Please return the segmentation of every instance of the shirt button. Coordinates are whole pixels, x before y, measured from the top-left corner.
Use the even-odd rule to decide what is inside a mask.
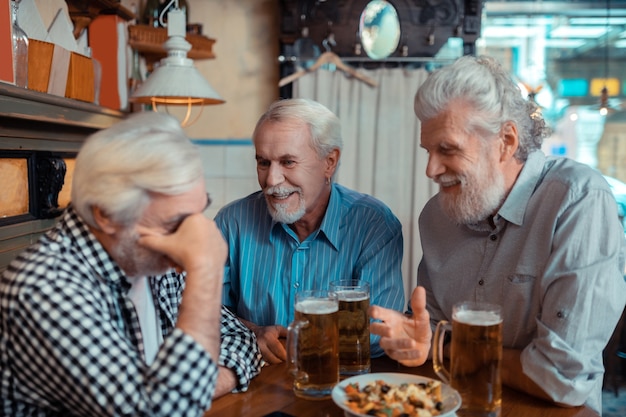
[[[497,239],[497,235],[490,235],[490,240],[492,241],[496,241]]]
[[[480,280],[479,280],[478,284],[482,286],[483,284],[484,286],[484,280],[482,279]]]
[[[294,286],[294,288],[297,288],[295,289],[299,288],[300,284],[299,286],[299,283],[295,283]]]

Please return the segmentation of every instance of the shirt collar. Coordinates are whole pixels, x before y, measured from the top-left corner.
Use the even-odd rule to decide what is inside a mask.
[[[520,173],[504,203],[497,214],[510,222],[517,225],[522,225],[527,205],[541,177],[546,157],[540,150],[530,153]]]
[[[328,206],[320,227],[320,232],[323,233],[337,251],[339,247],[340,234],[339,230],[342,217],[342,195],[339,191],[339,186],[332,182],[330,198]]]
[[[71,205],[66,210],[59,224],[59,228],[64,228],[68,234],[75,242],[74,247],[79,248],[79,254],[102,279],[109,284],[120,287],[126,294],[131,287],[124,273],[104,248],[100,242],[90,230],[88,226]]]

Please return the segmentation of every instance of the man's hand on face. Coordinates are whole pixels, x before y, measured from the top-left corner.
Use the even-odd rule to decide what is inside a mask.
[[[190,215],[184,219],[176,231],[170,234],[158,234],[154,230],[137,225],[137,231],[140,236],[138,244],[152,250],[163,254],[171,260],[173,266],[179,271],[211,271],[224,267],[227,254],[227,246],[220,231],[213,220],[208,219],[201,213]]]
[[[176,326],[195,339],[214,358],[218,358],[220,353],[221,292],[223,283],[223,274],[227,251],[227,246],[215,222],[207,218],[201,213],[187,215],[173,233],[158,232],[153,229],[137,226],[136,230],[140,236],[137,243],[168,258],[177,270],[186,272],[184,293],[179,310],[179,314]]]

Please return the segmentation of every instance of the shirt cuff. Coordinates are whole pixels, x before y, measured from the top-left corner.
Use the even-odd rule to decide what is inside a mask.
[[[260,373],[262,365],[262,357],[260,353],[256,354],[245,349],[243,353],[223,350],[220,355],[219,365],[226,367],[234,372],[238,383],[232,392],[243,392],[247,390],[251,380]],[[256,348],[256,341],[253,346]]]
[[[237,384],[233,392],[241,392],[247,390],[251,379],[260,373],[262,362],[262,356],[254,333],[249,329],[231,313],[223,307],[221,329],[221,345],[219,361],[219,365],[223,366],[231,370],[236,376]]]
[[[536,344],[536,340],[522,351],[521,358],[522,367],[525,374],[539,386],[556,402],[572,406],[578,406],[586,403],[591,393],[595,390],[602,379],[602,372],[595,374],[587,372],[583,373],[582,368],[585,365],[581,363],[576,364],[571,359],[567,368],[573,372],[576,369],[581,370],[578,374],[566,375],[560,372],[554,364],[554,358],[548,358]]]

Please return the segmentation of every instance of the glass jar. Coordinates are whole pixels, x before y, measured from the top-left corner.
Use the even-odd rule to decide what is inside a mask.
[[[133,48],[132,54],[133,58],[132,63],[132,67],[129,80],[129,97],[140,87],[144,80],[141,71],[141,61],[139,51]],[[137,112],[143,110],[143,105],[139,103],[130,103],[130,112]]]
[[[11,0],[12,12],[12,35],[13,59],[14,81],[17,86],[27,88],[28,82],[28,38],[26,34],[18,24],[18,11],[20,0]]]

